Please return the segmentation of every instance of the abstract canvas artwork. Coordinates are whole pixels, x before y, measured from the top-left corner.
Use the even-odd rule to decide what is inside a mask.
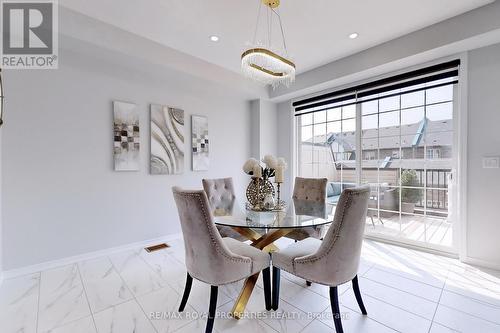
[[[201,171],[208,170],[209,166],[209,146],[208,125],[208,121],[207,117],[203,116],[194,116],[193,114],[191,123],[192,131],[192,167],[193,171]]]
[[[113,101],[114,123],[114,163],[115,171],[138,171],[140,168],[140,136],[139,115],[136,104],[117,101]]]
[[[152,105],[150,110],[151,128],[151,151],[150,170],[151,174],[181,174],[184,170],[184,112],[183,110],[162,105]]]

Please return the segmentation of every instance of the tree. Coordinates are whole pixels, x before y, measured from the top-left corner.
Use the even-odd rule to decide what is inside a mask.
[[[418,203],[422,198],[422,193],[421,189],[415,188],[402,188],[401,195],[401,201],[405,203]],[[403,170],[401,178],[401,184],[403,187],[407,186],[414,187],[419,186],[419,182],[416,170]]]

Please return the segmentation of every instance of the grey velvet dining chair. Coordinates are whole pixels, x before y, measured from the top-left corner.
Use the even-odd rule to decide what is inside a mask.
[[[337,333],[343,332],[339,306],[337,286],[352,281],[355,296],[363,315],[367,314],[360,292],[357,275],[360,259],[370,191],[369,185],[355,188],[345,189],[342,193],[338,202],[333,223],[322,241],[312,238],[308,238],[293,244],[284,249],[272,254],[273,272],[273,309],[277,311],[279,303],[280,270],[284,270],[303,279],[330,287],[329,292],[335,327]]]
[[[326,200],[326,189],[328,181],[326,178],[306,178],[296,177],[293,192],[292,199],[303,202],[320,203],[324,203]],[[311,237],[318,239],[323,238],[326,228],[322,226],[320,227],[303,228],[301,229],[295,230],[285,237],[298,241]]]
[[[326,190],[328,181],[327,178],[306,178],[296,177],[292,197],[293,201],[308,202],[314,204],[326,202]],[[327,230],[327,226],[319,226],[315,227],[303,228],[292,231],[285,237],[292,239],[296,242],[310,237],[318,239],[322,239]],[[309,280],[305,282],[309,287],[311,283]]]
[[[216,216],[220,216],[231,215],[231,214],[235,208],[236,198],[234,191],[234,187],[232,178],[221,178],[219,179],[203,179],[202,181],[203,187],[208,198],[212,212]],[[241,241],[246,241],[246,238],[228,226],[217,226],[217,228],[222,237],[229,237]]]
[[[185,288],[180,306],[179,313],[185,310],[192,284],[193,278],[211,285],[209,312],[205,333],[212,332],[217,304],[218,286],[232,283],[250,277],[263,271],[265,301],[267,310],[271,308],[270,272],[269,264],[271,259],[268,254],[256,248],[231,238],[222,238],[215,226],[207,197],[203,190],[195,191],[189,191],[174,187],[172,190],[178,211],[184,240],[187,275]]]

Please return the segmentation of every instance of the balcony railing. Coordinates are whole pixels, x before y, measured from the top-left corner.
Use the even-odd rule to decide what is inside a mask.
[[[452,170],[450,169],[413,169],[417,174],[417,181],[414,186],[426,190],[426,194],[420,201],[416,203],[416,207],[420,210],[424,210],[425,205],[427,210],[444,211],[448,209],[448,184]],[[390,169],[368,168],[362,168],[362,182],[376,184],[386,184],[390,187],[399,187],[400,181],[400,173],[398,168]],[[346,183],[356,183],[356,170],[353,168],[344,168],[342,170],[342,180],[336,179],[335,181]]]

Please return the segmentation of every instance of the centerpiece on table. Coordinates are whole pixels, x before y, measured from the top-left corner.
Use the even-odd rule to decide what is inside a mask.
[[[265,166],[264,168],[257,159],[252,158],[245,162],[243,169],[244,172],[252,177],[251,181],[247,188],[246,194],[248,202],[247,208],[260,211],[264,210],[268,211],[277,210],[282,210],[285,208],[285,204],[280,198],[280,187],[284,180],[284,172],[287,167],[286,161],[282,158],[277,158],[271,155],[266,155],[262,160]],[[277,185],[277,192],[275,189],[270,179],[274,177]]]

